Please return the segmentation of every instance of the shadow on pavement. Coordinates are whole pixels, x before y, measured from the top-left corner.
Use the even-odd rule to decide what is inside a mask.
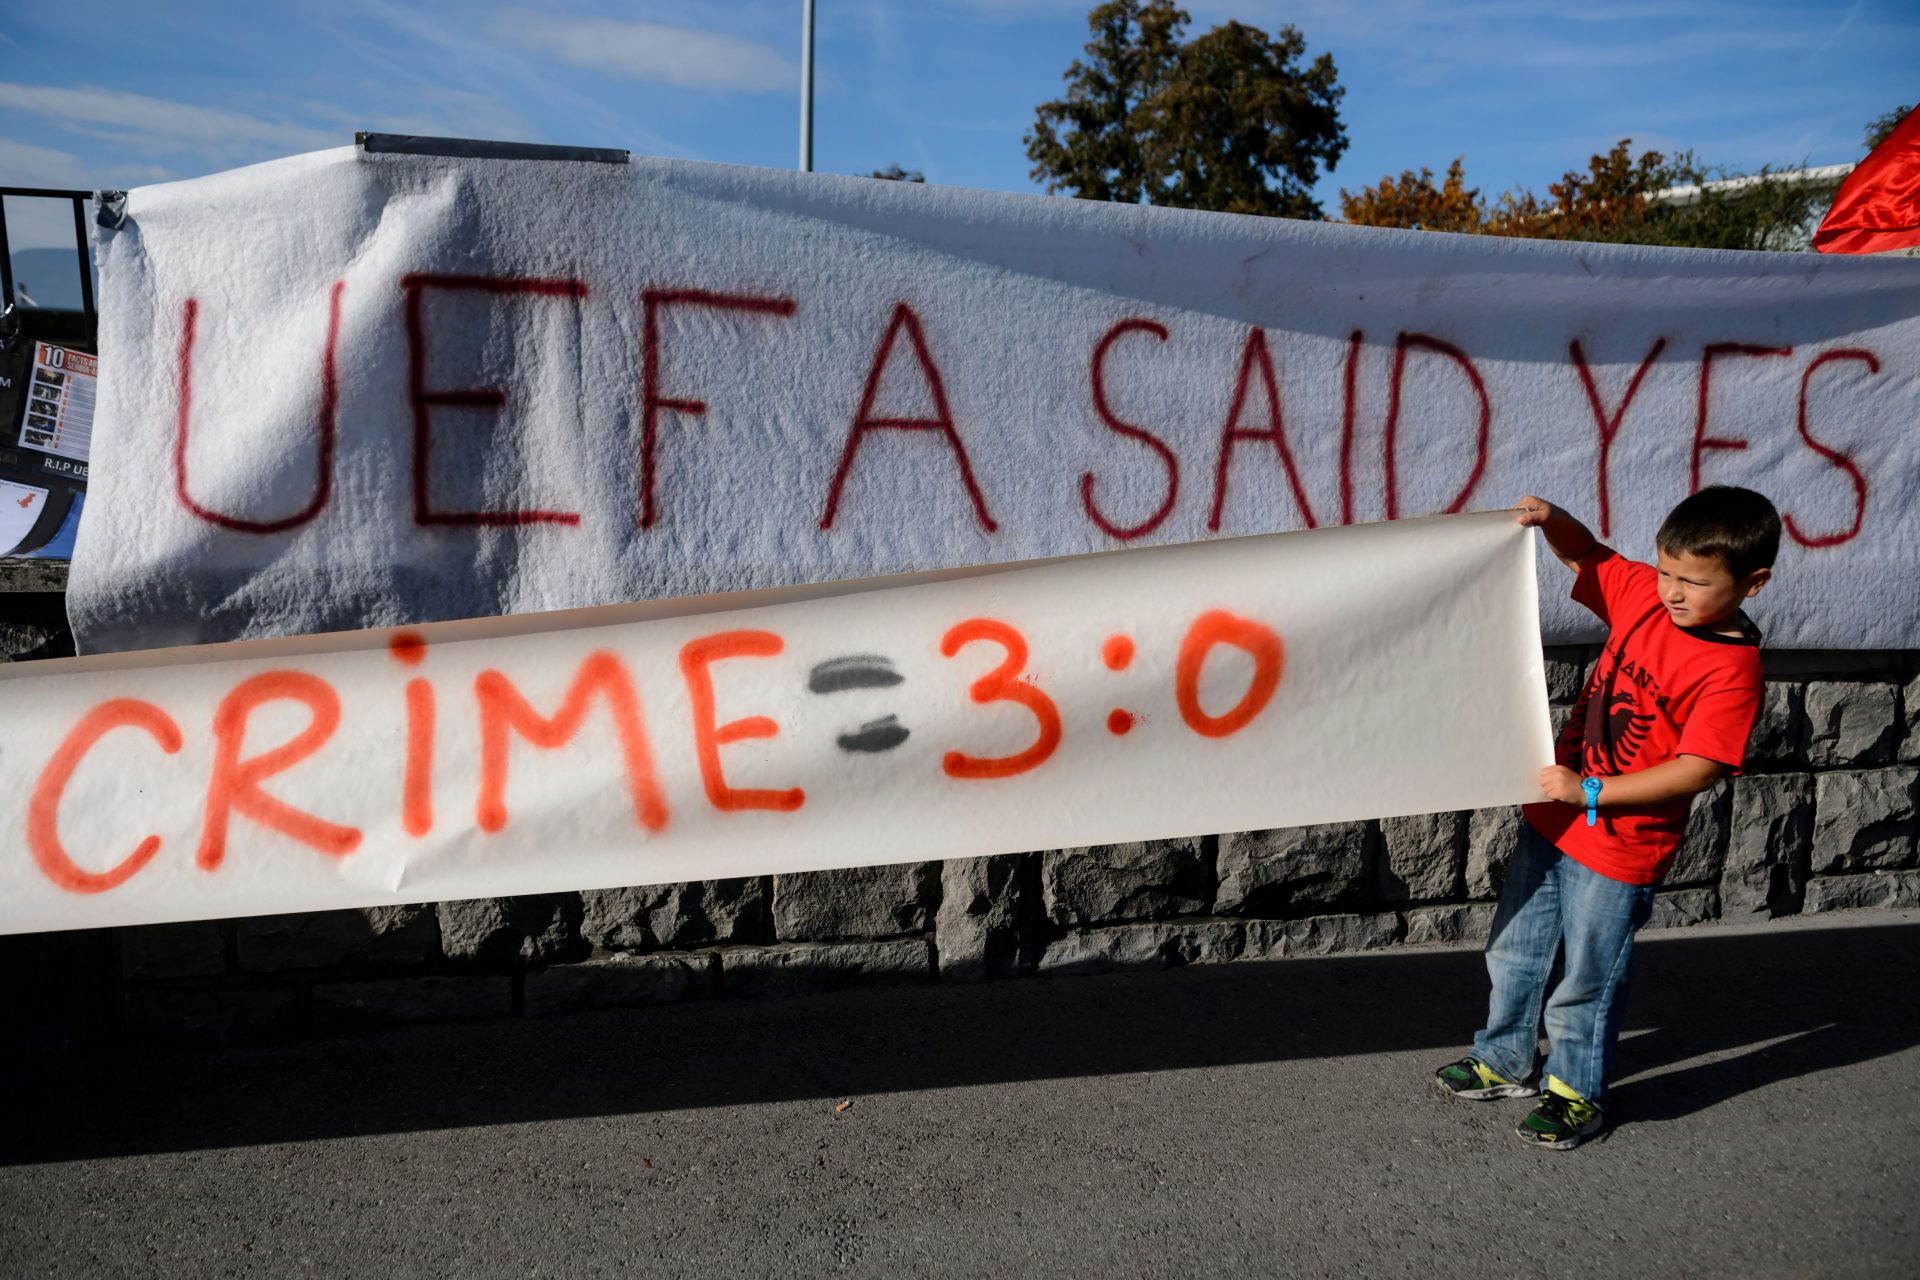
[[[988,1083],[1428,1050],[1436,1064],[1459,1053],[1484,1013],[1485,979],[1478,951],[1429,951],[1224,965],[1094,978],[1029,979],[978,986],[894,987],[771,1001],[733,999],[529,1020],[422,1026],[222,1049],[150,1051],[19,1061],[0,1067],[9,1113],[0,1127],[0,1163],[9,1165],[564,1118],[860,1095]],[[1710,929],[1644,939],[1610,1109],[1616,1123],[1675,1121],[1753,1088],[1870,1059],[1920,1044],[1920,924],[1729,934]]]
[[[1613,1125],[1680,1120],[1754,1089],[1879,1058],[1920,1044],[1920,924],[1712,938],[1711,934],[1643,943],[1623,1040],[1616,1056],[1608,1111]]]

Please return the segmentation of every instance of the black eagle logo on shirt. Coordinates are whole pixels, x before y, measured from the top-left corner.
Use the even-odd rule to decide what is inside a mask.
[[[1653,713],[1638,711],[1632,692],[1614,693],[1609,700],[1604,720],[1597,726],[1590,725],[1585,744],[1589,768],[1595,770],[1609,766],[1616,772],[1632,764],[1645,746],[1655,720]]]

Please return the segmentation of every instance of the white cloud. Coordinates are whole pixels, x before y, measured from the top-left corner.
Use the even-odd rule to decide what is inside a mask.
[[[78,158],[67,153],[0,137],[0,171],[8,175],[7,185],[77,189],[87,184],[84,167]]]
[[[90,189],[93,185],[80,159],[69,154],[0,137],[0,173],[7,174],[7,185],[82,190]],[[72,207],[69,201],[23,197],[7,197],[5,207],[9,244],[13,251],[41,248],[74,248]]]
[[[476,121],[466,112],[456,127],[428,131],[510,140],[629,146],[644,152],[702,158],[677,142],[642,126],[603,87],[499,30],[498,16],[473,12],[452,21],[440,10],[429,13],[385,0],[338,0],[310,18],[317,29],[336,42],[369,72],[382,75],[390,88],[419,86],[422,66],[433,67],[441,90],[495,103],[496,118]],[[380,85],[355,89],[363,100],[380,98]],[[418,97],[412,111],[403,106],[388,114],[393,117],[418,114]],[[385,131],[405,132],[390,122],[373,125]],[[431,113],[443,116],[448,112],[435,105]],[[525,121],[507,118],[525,111]]]
[[[37,115],[69,130],[126,142],[143,148],[203,153],[228,153],[264,147],[276,153],[322,149],[350,141],[336,133],[229,110],[197,106],[116,90],[93,87],[67,88],[0,82],[0,108]]]
[[[789,91],[798,81],[798,66],[770,45],[730,35],[678,26],[511,11],[500,16],[495,27],[499,36],[551,55],[571,65],[626,78],[669,84],[684,88],[729,92]]]

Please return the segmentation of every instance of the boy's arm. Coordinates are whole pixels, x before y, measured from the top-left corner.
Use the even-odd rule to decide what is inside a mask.
[[[1524,527],[1540,527],[1549,547],[1560,561],[1572,570],[1579,572],[1579,561],[1592,552],[1599,544],[1596,538],[1583,524],[1563,510],[1537,497],[1527,495],[1516,504],[1517,522]]]
[[[1729,772],[1728,765],[1699,756],[1682,754],[1669,761],[1639,771],[1601,777],[1602,787],[1597,807],[1643,806],[1691,796],[1704,791]],[[1540,777],[1541,788],[1546,798],[1585,808],[1587,801],[1581,786],[1581,774],[1556,764],[1542,770]]]

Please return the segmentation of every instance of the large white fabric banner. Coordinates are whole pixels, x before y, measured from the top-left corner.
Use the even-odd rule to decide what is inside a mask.
[[[92,491],[74,562],[69,608],[84,650],[115,649],[606,604],[1494,507],[1537,492],[1584,516],[1604,538],[1645,559],[1662,514],[1699,484],[1742,483],[1771,494],[1788,518],[1786,555],[1757,615],[1776,646],[1920,647],[1920,262],[1526,242],[1301,223],[656,160],[619,164],[372,154],[349,147],[129,194],[119,230],[101,230],[102,360]],[[1544,617],[1550,639],[1592,638],[1595,624],[1554,585]]]
[[[735,596],[0,666],[10,786],[0,790],[0,933],[695,880],[1143,839],[1511,803],[1532,798],[1550,751],[1530,535],[1503,511],[1232,540]]]

